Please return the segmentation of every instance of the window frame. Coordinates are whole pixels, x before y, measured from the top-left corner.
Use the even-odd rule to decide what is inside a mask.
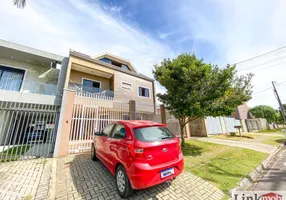
[[[23,70],[24,72],[24,74],[22,79],[22,83],[19,91],[16,92],[23,92],[24,81],[26,80],[27,71],[29,71],[27,69],[19,67],[11,66],[13,65],[8,65],[1,63],[0,62],[0,66],[14,69]]]
[[[132,91],[133,88],[132,83],[124,81],[121,81],[121,88],[123,89]],[[130,89],[125,87],[123,87],[123,83],[130,84]]]
[[[95,82],[99,83],[99,84],[100,88],[99,86],[100,90],[102,85],[101,81],[95,80],[96,79],[91,79],[83,77],[82,78],[82,86],[85,86],[83,84],[84,80]],[[87,85],[87,87],[88,87],[88,86]],[[94,88],[95,88],[95,87],[94,86]]]
[[[145,98],[151,98],[151,91],[149,87],[138,85],[137,89],[138,95],[138,97]],[[149,91],[149,96],[148,97],[146,96],[140,96],[139,89],[140,87],[146,89],[150,90]]]

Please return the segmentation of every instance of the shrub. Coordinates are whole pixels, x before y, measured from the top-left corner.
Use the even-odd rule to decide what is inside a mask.
[[[232,136],[236,136],[236,132],[230,132],[231,137]]]

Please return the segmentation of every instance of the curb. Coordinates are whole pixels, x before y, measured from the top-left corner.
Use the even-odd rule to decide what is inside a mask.
[[[260,179],[260,173],[264,170],[268,169],[272,163],[278,153],[283,149],[284,145],[283,143],[277,150],[272,153],[258,166],[251,172],[249,173],[247,178],[243,178],[238,184],[238,186],[230,190],[229,191],[230,197],[232,194],[232,192],[237,191],[242,191],[247,189],[251,186],[250,185],[256,182]]]

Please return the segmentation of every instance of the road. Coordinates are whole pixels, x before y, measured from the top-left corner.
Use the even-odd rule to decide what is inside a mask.
[[[253,190],[258,191],[286,191],[286,148],[284,148],[281,153],[280,152],[277,158],[274,162],[272,166],[269,170],[266,171],[266,173],[258,183],[254,186]]]

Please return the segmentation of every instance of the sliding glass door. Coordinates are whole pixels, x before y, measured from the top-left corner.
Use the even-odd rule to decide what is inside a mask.
[[[4,66],[0,66],[0,90],[7,90],[16,91],[20,91],[22,84],[25,72],[25,70],[18,69]]]

